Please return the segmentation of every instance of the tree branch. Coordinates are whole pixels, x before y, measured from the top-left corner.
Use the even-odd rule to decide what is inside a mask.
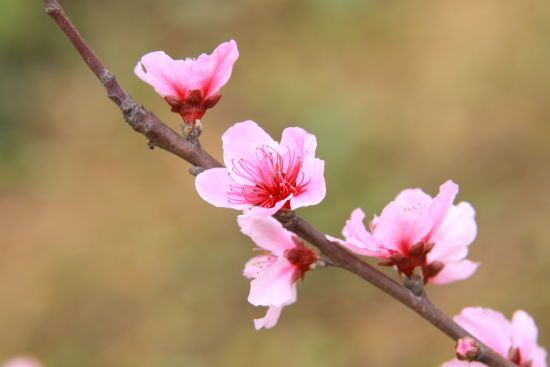
[[[56,0],[44,0],[45,11],[58,25],[82,57],[84,61],[106,89],[108,96],[121,110],[125,121],[137,132],[142,134],[148,138],[150,147],[156,146],[176,155],[193,165],[190,169],[191,174],[196,175],[205,169],[224,166],[205,151],[197,144],[193,144],[178,134],[140,104],[134,101],[120,85],[114,75],[108,70],[79,33]],[[455,340],[468,336],[473,337],[446,315],[428,299],[424,292],[420,296],[416,296],[409,290],[340,246],[327,240],[324,234],[316,229],[302,218],[295,216],[276,215],[275,217],[287,228],[319,249],[323,256],[330,260],[331,264],[347,270],[357,275],[391,296],[414,311],[448,336]],[[482,352],[477,360],[493,367],[518,367],[501,356],[485,345],[480,342]]]

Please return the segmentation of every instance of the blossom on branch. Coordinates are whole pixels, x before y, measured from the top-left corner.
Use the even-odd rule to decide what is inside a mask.
[[[335,241],[357,254],[383,259],[380,265],[395,266],[399,272],[407,277],[411,277],[416,271],[420,270],[424,283],[443,284],[467,278],[475,272],[479,264],[464,259],[468,252],[468,247],[475,237],[477,232],[474,208],[466,201],[453,206],[454,199],[458,191],[458,186],[450,180],[441,185],[439,193],[436,197],[432,198],[420,189],[408,189],[403,191],[383,209],[382,214],[371,221],[368,232],[363,222],[365,215],[360,208],[353,211],[343,230],[345,241],[328,236],[329,240]]]
[[[491,309],[475,307],[464,308],[461,313],[453,318],[460,325],[474,336],[498,353],[512,362],[521,367],[546,367],[546,350],[537,344],[537,337],[538,331],[535,323],[532,317],[522,310],[519,310],[514,313],[511,323],[500,313]],[[485,367],[485,364],[478,362],[467,362],[456,359],[445,363],[440,367]]]
[[[296,302],[296,281],[304,278],[305,272],[311,269],[312,264],[317,260],[317,256],[313,250],[303,244],[301,240],[281,225],[278,221],[271,217],[261,218],[255,218],[249,215],[239,215],[238,221],[241,231],[252,239],[264,253],[249,260],[244,267],[243,276],[252,279],[248,301],[255,306],[269,306],[266,315],[262,318],[253,320],[256,329],[273,327],[277,322],[283,307]]]
[[[260,127],[254,121],[244,121],[234,125],[227,130],[222,137],[225,168],[211,168],[199,174],[196,179],[196,188],[200,196],[212,205],[242,210],[250,210],[251,216],[262,217],[270,216],[281,210],[293,210],[300,207],[318,204],[324,198],[326,191],[324,176],[324,161],[315,158],[316,140],[315,136],[298,127],[285,128],[280,144],[276,142]]]
[[[193,124],[196,120],[200,120],[204,114],[206,109],[214,107],[222,96],[216,92],[230,79],[233,66],[239,55],[236,42],[232,40],[221,44],[215,49],[211,55],[202,54],[196,59],[189,58],[175,60],[162,51],[151,52],[143,56],[134,69],[135,74],[144,81],[154,87],[155,91],[163,97],[172,108],[173,112],[179,113],[186,124]]]

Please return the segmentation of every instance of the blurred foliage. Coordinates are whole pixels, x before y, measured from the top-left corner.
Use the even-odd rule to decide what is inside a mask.
[[[318,136],[318,156],[325,159],[328,195],[321,205],[299,211],[321,229],[336,236],[353,208],[375,214],[403,188],[419,186],[432,195],[448,177],[461,185],[460,199],[473,203],[478,213],[479,234],[470,256],[483,265],[471,280],[428,290],[432,298],[450,315],[467,306],[493,307],[508,315],[523,307],[537,319],[542,344],[550,347],[550,296],[546,288],[550,263],[550,103],[550,4],[545,0],[440,2],[332,0],[245,0],[71,1],[61,1],[76,25],[128,91],[176,129],[179,121],[155,93],[131,73],[140,55],[159,48],[177,58],[211,51],[218,43],[234,37],[242,55],[217,107],[206,114],[203,146],[220,157],[220,135],[234,122],[253,118],[277,139],[285,126],[300,125]],[[254,244],[237,230],[234,211],[216,209],[199,200],[185,163],[163,152],[146,149],[145,140],[125,126],[117,109],[43,10],[39,1],[5,0],[0,1],[0,219],[1,226],[0,297],[0,360],[19,353],[34,354],[51,367],[156,366],[206,367],[211,366],[435,366],[452,357],[452,342],[399,304],[353,276],[333,268],[311,273],[299,287],[299,302],[285,309],[278,325],[273,330],[256,332],[251,321],[265,312],[247,304],[248,282],[240,274]]]

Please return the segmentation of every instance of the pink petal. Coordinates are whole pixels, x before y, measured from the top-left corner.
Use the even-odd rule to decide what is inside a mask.
[[[255,306],[276,306],[278,307],[288,305],[296,301],[296,287],[293,278],[295,267],[286,260],[288,259],[280,257],[273,265],[267,269],[255,279],[251,283],[251,287],[248,301]]]
[[[262,218],[262,219],[255,218],[249,215],[239,215],[237,220],[242,232],[248,236],[260,247],[269,251],[277,256],[283,256],[286,250],[296,246],[292,240],[292,233],[285,229],[283,227],[277,220],[271,217]]]
[[[235,185],[235,182],[230,178],[227,168],[212,168],[200,173],[195,180],[195,186],[198,193],[201,198],[211,204],[217,207],[224,207],[242,210],[251,206],[247,203],[243,204],[230,202],[228,193],[231,189],[231,185]]]
[[[343,241],[330,236],[325,236],[331,241],[336,242],[354,252],[361,255],[382,258],[389,256],[388,251],[379,245],[375,238],[371,234],[367,232],[363,222],[365,215],[363,211],[358,208],[353,211],[349,220],[347,220],[342,232],[347,241]]]
[[[536,325],[532,317],[522,310],[519,310],[514,313],[512,320],[512,344],[513,348],[519,348],[521,353],[522,359],[525,360],[530,356],[531,352],[536,345],[538,333]]]
[[[270,306],[268,309],[264,318],[256,319],[255,318],[254,323],[256,330],[259,330],[263,328],[269,329],[276,325],[282,311],[283,307]]]
[[[364,224],[365,214],[359,207],[352,212],[349,220],[347,220],[345,225],[342,231],[342,233],[347,240],[353,238],[366,245],[375,243],[375,241],[371,234],[367,231]]]
[[[258,124],[250,120],[236,123],[225,132],[222,137],[223,147],[224,162],[227,168],[233,173],[232,167],[241,159],[254,163],[258,161],[257,156],[257,148],[264,145],[269,146],[277,150],[279,144],[273,140]],[[248,183],[248,181],[244,181],[232,173],[236,182]]]
[[[239,55],[235,40],[232,40],[221,44],[213,51],[212,55],[201,54],[194,63],[192,67],[192,89],[198,89],[202,90],[204,94],[204,98],[207,98],[218,91],[229,79],[231,75],[233,66]]]
[[[243,270],[243,274],[246,278],[253,279],[257,277],[264,271],[269,267],[276,261],[277,257],[272,255],[260,255],[255,257],[254,257],[247,262]]]
[[[457,205],[451,206],[444,222],[431,237],[430,241],[436,244],[433,249],[429,252],[427,257],[429,262],[437,261],[448,262],[457,261],[465,258],[468,252],[468,247],[476,237],[477,231],[477,226],[475,220],[475,211],[469,203],[462,202]]]
[[[508,357],[508,351],[511,345],[512,331],[511,323],[500,313],[491,309],[476,307],[464,308],[461,313],[453,318],[456,322],[468,331],[474,336],[493,349],[502,356]]]
[[[292,194],[286,198],[276,203],[274,207],[270,208],[260,207],[262,206],[256,206],[252,207],[249,211],[249,215],[256,218],[262,218],[269,217],[273,215],[279,211],[286,203],[287,201],[291,200],[293,196],[292,197]]]
[[[488,366],[484,364],[479,362],[472,362],[462,361],[455,359],[450,361],[446,362],[439,367],[486,367]]]
[[[4,367],[42,367],[43,365],[36,359],[32,357],[24,356],[17,356],[10,359],[1,366]]]
[[[456,281],[465,279],[473,275],[477,269],[480,264],[473,262],[469,260],[463,260],[461,261],[446,263],[443,269],[434,277],[428,279],[428,283],[441,285]]]
[[[325,235],[328,240],[336,243],[359,255],[380,258],[387,258],[388,256],[386,249],[378,249],[374,250],[366,247],[361,243],[355,240],[348,240],[344,241],[340,239],[333,237],[329,235]]]
[[[317,143],[315,135],[309,133],[304,129],[297,127],[290,127],[283,130],[280,146],[280,152],[282,155],[295,154],[304,162],[309,159],[314,159]]]
[[[439,227],[442,224],[446,217],[450,207],[452,204],[458,192],[458,186],[453,182],[449,180],[440,186],[440,190],[437,196],[433,200],[428,209],[428,211],[432,219],[432,228],[428,237],[432,235]]]
[[[545,349],[537,345],[536,345],[532,351],[531,354],[530,359],[532,360],[532,364],[531,367],[547,367],[547,353]]]
[[[390,202],[384,209],[380,217],[373,234],[377,241],[381,243],[383,247],[407,254],[409,247],[417,243],[426,236],[432,225],[431,219],[426,212],[415,208],[405,207],[399,203],[395,202]]]
[[[411,208],[424,209],[430,205],[432,201],[432,197],[425,193],[423,190],[417,188],[415,189],[406,189],[401,192],[397,196],[394,201],[397,202],[403,206]]]
[[[304,182],[308,182],[305,188],[305,191],[300,194],[293,197],[290,202],[291,209],[294,210],[300,207],[315,205],[321,202],[324,198],[326,194],[326,185],[324,175],[324,161],[319,159],[311,159],[304,161],[302,168]]]
[[[178,62],[179,60],[174,60],[163,51],[156,51],[144,55],[134,68],[134,73],[142,80],[154,87],[155,91],[164,97],[170,95],[183,97],[187,91],[187,77],[181,77],[182,70],[178,70],[188,64]]]

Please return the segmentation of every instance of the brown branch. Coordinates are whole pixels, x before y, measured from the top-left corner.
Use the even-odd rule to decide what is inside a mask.
[[[101,61],[79,33],[56,0],[44,0],[45,9],[48,15],[52,17],[82,57],[84,61],[100,81],[107,91],[109,97],[122,111],[125,121],[135,130],[148,138],[150,147],[156,146],[176,155],[193,165],[190,170],[191,174],[196,175],[205,169],[224,166],[201,148],[199,144],[193,144],[178,134],[160,120],[151,112],[147,110],[140,104],[134,101],[120,85],[114,75],[106,69]],[[455,340],[471,335],[446,315],[430,301],[424,293],[417,297],[409,290],[343,248],[327,240],[324,234],[316,229],[305,220],[294,215],[279,214],[275,216],[287,228],[319,249],[322,254],[331,264],[345,269],[357,275],[391,296],[414,311],[448,336]],[[492,367],[514,367],[514,364],[501,356],[488,347],[480,343],[482,351],[479,355],[478,360]]]

